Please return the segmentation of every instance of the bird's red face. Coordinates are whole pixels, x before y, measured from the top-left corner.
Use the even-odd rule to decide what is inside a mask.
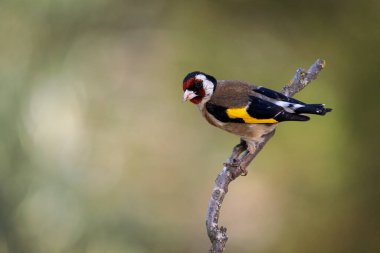
[[[184,79],[183,82],[183,92],[184,90],[183,101],[191,100],[190,101],[195,104],[206,103],[211,97],[215,89],[217,82],[215,78],[209,75],[198,71],[189,73]]]
[[[183,81],[183,90],[184,92],[183,101],[191,100],[190,101],[195,104],[199,104],[201,102],[205,95],[205,91],[203,87],[203,81],[200,79],[196,79],[195,76]]]

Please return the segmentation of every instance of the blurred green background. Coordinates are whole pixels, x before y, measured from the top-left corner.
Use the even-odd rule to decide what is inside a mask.
[[[318,57],[327,60],[327,65],[317,80],[295,97],[311,103],[325,103],[335,111],[324,117],[314,117],[307,123],[284,123],[250,167],[250,174],[232,183],[223,207],[221,223],[228,227],[230,239],[227,245],[227,252],[299,253],[308,252],[380,252],[379,149],[380,1],[202,1],[40,0],[32,1],[2,0],[0,7],[0,253],[82,253],[207,252],[209,243],[205,230],[205,214],[214,179],[239,138],[209,126],[191,103],[182,104],[182,78],[190,71],[201,70],[223,79],[240,79],[278,90],[291,79],[298,67],[308,68]]]

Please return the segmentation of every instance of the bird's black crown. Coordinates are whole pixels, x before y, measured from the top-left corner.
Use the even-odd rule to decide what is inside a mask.
[[[217,82],[216,78],[203,72],[199,71],[195,71],[188,73],[185,77],[183,81],[184,82],[185,82],[191,78],[195,78],[197,75],[201,74],[205,76],[206,76],[206,78],[210,81],[211,81],[215,86]]]

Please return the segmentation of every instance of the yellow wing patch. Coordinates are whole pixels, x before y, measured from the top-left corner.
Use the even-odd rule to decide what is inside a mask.
[[[274,119],[258,119],[250,116],[246,110],[246,107],[242,107],[244,108],[230,108],[226,110],[226,112],[229,118],[233,119],[237,119],[238,118],[243,119],[245,123],[253,124],[260,123],[275,123],[279,122]]]

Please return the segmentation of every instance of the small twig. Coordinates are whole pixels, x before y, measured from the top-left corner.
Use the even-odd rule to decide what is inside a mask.
[[[318,59],[309,69],[307,72],[304,69],[298,68],[293,78],[288,85],[284,86],[280,93],[282,93],[287,96],[291,97],[293,96],[300,91],[313,80],[315,80],[320,71],[325,67],[325,61],[320,59]]]
[[[275,127],[274,130],[264,137],[262,142],[258,143],[258,146],[253,154],[246,154],[250,156],[244,159],[244,163],[238,159],[241,153],[246,152],[246,146],[244,142],[242,142],[235,147],[231,155],[227,160],[222,170],[217,177],[215,181],[215,185],[212,192],[208,207],[206,223],[207,231],[209,237],[212,245],[208,253],[219,253],[224,251],[228,238],[225,227],[219,227],[218,223],[219,219],[220,211],[224,198],[228,191],[228,187],[231,182],[242,174],[243,170],[241,168],[246,169],[251,162],[275,133]],[[319,59],[306,71],[299,68],[296,72],[293,78],[289,84],[283,87],[281,93],[287,96],[293,96],[300,91],[312,81],[316,79],[319,73],[325,67],[325,61]]]

